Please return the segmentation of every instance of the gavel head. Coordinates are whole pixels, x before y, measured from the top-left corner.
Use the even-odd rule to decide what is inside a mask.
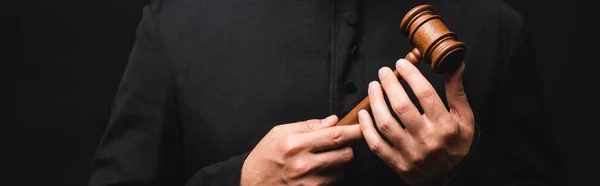
[[[454,71],[464,59],[466,51],[466,47],[464,43],[457,40],[456,34],[448,30],[448,29],[444,24],[440,16],[434,14],[433,9],[430,5],[420,5],[410,10],[404,17],[400,25],[401,32],[408,38],[410,42],[415,48],[412,53],[418,57],[416,58],[424,59],[427,63],[431,64],[432,70],[436,73],[446,73]]]

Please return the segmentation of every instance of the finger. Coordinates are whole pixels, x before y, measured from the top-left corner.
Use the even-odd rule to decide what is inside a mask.
[[[369,146],[370,150],[374,153],[385,162],[389,165],[396,165],[400,160],[401,155],[396,151],[385,141],[381,138],[375,129],[372,122],[370,117],[367,111],[361,110],[359,113],[359,125],[363,134],[365,140]]]
[[[290,124],[296,129],[296,131],[300,133],[304,133],[332,126],[338,121],[337,116],[333,115],[331,115],[324,119],[313,119],[294,123]]]
[[[312,173],[326,171],[328,169],[339,167],[349,162],[353,159],[353,150],[349,147],[343,147],[316,153],[308,153],[301,156],[297,156],[290,161],[287,162],[284,168],[286,173],[288,177],[295,178],[301,177]]]
[[[351,147],[343,147],[341,148],[335,149],[319,152],[312,155],[313,162],[317,162],[316,169],[322,170],[343,165],[349,162],[354,158],[353,151]]]
[[[322,175],[326,176],[331,179],[325,179],[323,183],[325,185],[332,185],[340,182],[345,176],[345,171],[343,167],[334,167],[336,168],[331,168],[320,171],[319,174]]]
[[[403,87],[399,82],[397,77],[393,75],[394,72],[389,68],[385,67],[385,68],[380,69],[380,78],[381,84],[390,102],[392,108],[398,117],[403,123],[409,131],[416,131],[422,127],[423,119],[419,111],[409,98]],[[382,73],[386,74],[385,76],[381,76]]]
[[[424,111],[426,116],[430,117],[430,119],[436,119],[440,115],[448,112],[441,99],[438,95],[436,91],[433,87],[429,82],[412,63],[409,62],[404,59],[399,59],[396,64],[396,67],[400,75],[409,85],[418,99],[420,104]]]
[[[313,131],[296,136],[297,140],[301,141],[301,143],[310,144],[311,146],[310,150],[313,152],[318,152],[347,145],[349,143],[357,140],[362,139],[362,134],[360,131],[360,127],[355,125],[349,125],[345,126],[336,126]]]
[[[472,113],[468,102],[466,94],[464,91],[462,80],[462,77],[466,63],[462,62],[458,68],[454,73],[450,74],[446,82],[446,95],[448,103],[450,109],[455,111],[456,115],[460,118],[467,118],[472,117]]]
[[[308,156],[302,156],[295,159],[287,163],[284,168],[285,172],[285,176],[292,180],[295,183],[301,183],[311,185],[322,185],[319,183],[330,183],[334,182],[342,176],[338,170],[339,166],[335,167],[331,167],[331,170],[327,169],[323,169],[319,168],[319,165],[315,159]]]
[[[323,120],[322,120],[320,125],[319,126],[314,128],[314,130],[316,130],[333,126],[338,122],[338,117],[335,115],[331,115],[329,116]]]
[[[328,170],[311,173],[304,178],[302,178],[300,185],[333,185],[340,182],[344,177],[345,176],[345,172],[343,168],[339,167],[331,169],[329,169]]]
[[[387,138],[395,144],[399,143],[406,134],[404,130],[396,120],[391,114],[384,99],[383,94],[381,87],[378,82],[374,81],[369,84],[368,95],[372,111],[374,117],[378,128],[382,133]],[[394,75],[389,73],[383,75],[385,76]]]

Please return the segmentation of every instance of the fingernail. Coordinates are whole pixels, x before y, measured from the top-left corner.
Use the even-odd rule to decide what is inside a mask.
[[[376,82],[375,81],[371,81],[373,82],[369,83],[368,93],[372,93],[374,91]]]
[[[333,119],[334,115],[332,115],[328,116],[328,117],[324,119],[323,123],[327,124],[331,122]]]
[[[360,110],[358,114],[359,116],[359,120],[361,120],[361,118],[367,118],[368,114],[368,112],[367,111],[363,109],[364,110]]]
[[[380,77],[385,77],[387,75],[387,71],[386,67],[381,67],[383,68],[380,68],[378,72]]]
[[[396,64],[397,68],[403,68],[405,67],[407,62],[406,61],[405,59],[399,59]]]

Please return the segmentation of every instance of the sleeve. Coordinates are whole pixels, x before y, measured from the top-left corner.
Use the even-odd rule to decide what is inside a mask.
[[[490,119],[483,121],[476,121],[476,130],[473,144],[469,153],[453,173],[445,185],[449,186],[460,185],[534,185],[538,186],[563,185],[561,166],[553,139],[549,130],[551,126],[546,124],[544,112],[539,85],[539,79],[538,71],[533,54],[532,36],[517,13],[512,12],[509,21],[504,23],[513,25],[505,44],[508,48],[503,64],[499,66],[501,80],[493,101],[494,102]]]
[[[183,144],[176,97],[169,68],[168,59],[164,45],[159,35],[156,22],[153,17],[158,6],[153,3],[143,8],[142,19],[136,30],[136,39],[128,60],[126,68],[115,96],[108,125],[103,135],[92,161],[89,179],[89,186],[124,185],[195,185],[199,186],[212,185],[239,185],[240,172],[247,153],[231,157],[225,161],[206,166],[186,178]]]

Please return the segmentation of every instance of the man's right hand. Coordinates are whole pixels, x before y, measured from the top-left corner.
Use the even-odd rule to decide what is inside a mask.
[[[318,119],[310,120],[294,123],[279,125],[273,128],[255,147],[250,153],[243,164],[241,175],[241,186],[274,185],[328,185],[336,183],[342,179],[345,174],[341,165],[347,163],[353,159],[353,152],[348,143],[363,138],[359,125],[354,125],[334,126],[338,121],[337,116],[331,116],[322,120]]]

